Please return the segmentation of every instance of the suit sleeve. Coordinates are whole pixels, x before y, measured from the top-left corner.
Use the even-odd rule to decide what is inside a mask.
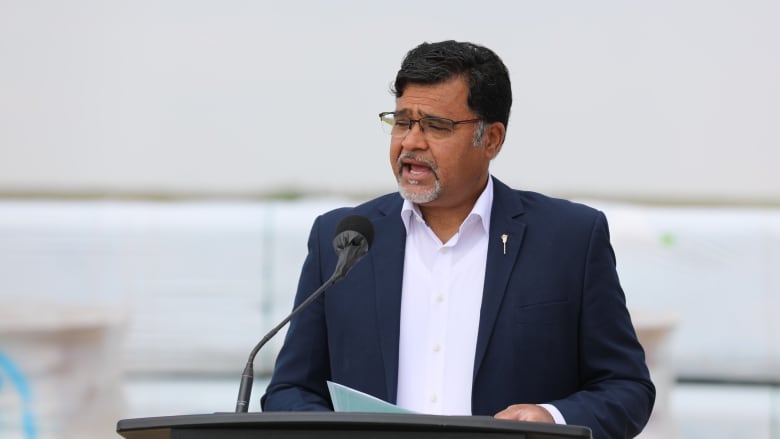
[[[637,339],[626,305],[625,297],[618,278],[614,253],[610,243],[607,221],[603,213],[599,212],[592,227],[583,280],[579,338],[580,353],[579,358],[580,390],[569,397],[552,402],[560,411],[568,424],[585,425],[592,427],[594,438],[629,438],[639,434],[649,418],[655,399],[655,389],[646,366],[644,352]]]
[[[260,399],[263,411],[322,411],[333,410],[329,397],[326,382],[330,375],[326,320],[324,314],[323,296],[322,295],[292,319],[283,346],[277,359],[273,374],[265,395]],[[322,222],[321,216],[314,223],[308,241],[308,254],[302,269],[295,300],[295,306],[299,305],[324,282],[322,245],[320,241]]]

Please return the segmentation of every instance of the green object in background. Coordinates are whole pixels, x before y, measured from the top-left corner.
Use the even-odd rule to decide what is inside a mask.
[[[660,244],[664,247],[669,248],[675,245],[676,243],[676,239],[675,235],[669,232],[665,232],[660,235],[659,240]]]

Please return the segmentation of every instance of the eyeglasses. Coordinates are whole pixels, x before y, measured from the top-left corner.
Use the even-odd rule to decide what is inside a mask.
[[[393,112],[381,112],[379,116],[384,131],[394,137],[405,137],[411,130],[415,122],[419,124],[421,132],[428,138],[438,140],[450,137],[454,132],[457,125],[468,123],[480,122],[482,119],[453,120],[444,118],[430,116],[426,116],[419,119],[413,119],[403,116],[398,116]]]

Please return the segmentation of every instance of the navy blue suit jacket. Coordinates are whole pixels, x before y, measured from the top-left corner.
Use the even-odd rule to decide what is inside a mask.
[[[512,190],[495,178],[485,279],[476,350],[472,388],[472,414],[491,416],[514,403],[553,403],[569,424],[589,426],[597,439],[632,437],[640,432],[650,416],[656,392],[650,380],[643,351],[636,338],[616,271],[605,215],[589,207],[528,192]],[[400,212],[403,201],[398,194],[389,194],[353,208],[338,209],[318,217],[312,228],[295,302],[299,304],[331,276],[337,260],[331,243],[336,225],[346,215],[357,214],[369,217],[375,228],[375,239],[368,256],[357,264],[347,276],[292,320],[266,394],[262,399],[263,410],[332,410],[325,380],[334,381],[394,403],[396,399],[399,345],[401,291],[406,235]],[[507,233],[506,254],[500,238]]]

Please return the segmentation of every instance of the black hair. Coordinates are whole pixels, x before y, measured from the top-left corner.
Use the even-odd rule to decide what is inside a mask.
[[[423,43],[409,51],[406,55],[396,76],[393,92],[397,98],[402,97],[405,87],[409,84],[435,85],[444,82],[460,75],[466,79],[469,89],[467,104],[476,115],[489,123],[501,122],[507,127],[512,101],[511,85],[508,71],[502,60],[491,49],[472,43],[449,40],[435,43]]]

